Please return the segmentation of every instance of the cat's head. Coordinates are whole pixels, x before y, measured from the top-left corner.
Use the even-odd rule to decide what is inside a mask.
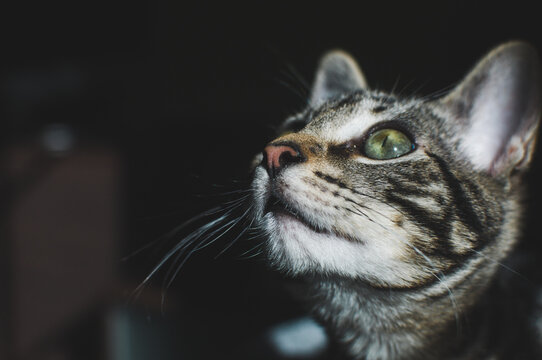
[[[503,258],[516,241],[519,216],[518,203],[518,180],[528,166],[533,152],[540,113],[541,100],[539,64],[536,52],[525,43],[513,42],[501,46],[489,53],[449,95],[437,99],[403,98],[369,89],[362,73],[352,58],[343,52],[335,51],[323,57],[316,75],[308,107],[302,112],[286,120],[283,134],[267,145],[255,170],[253,185],[254,217],[267,236],[268,257],[275,266],[293,275],[327,275],[358,279],[376,287],[411,288],[434,283],[444,274],[475,270]]]

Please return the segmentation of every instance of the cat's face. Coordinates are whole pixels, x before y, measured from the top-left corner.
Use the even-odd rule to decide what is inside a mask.
[[[254,217],[267,236],[268,257],[275,266],[293,275],[308,274],[330,275],[358,279],[377,287],[413,288],[441,280],[441,275],[464,271],[464,264],[470,263],[469,271],[475,271],[487,258],[498,259],[505,255],[516,239],[517,196],[512,179],[529,163],[538,121],[539,88],[525,81],[526,75],[514,65],[538,75],[532,50],[525,45],[514,43],[498,48],[479,64],[460,86],[445,98],[436,100],[404,99],[368,90],[363,76],[351,58],[343,53],[332,53],[323,60],[314,85],[311,106],[285,123],[285,131],[290,125],[298,128],[273,140],[264,150],[261,164],[256,167],[253,184]]]

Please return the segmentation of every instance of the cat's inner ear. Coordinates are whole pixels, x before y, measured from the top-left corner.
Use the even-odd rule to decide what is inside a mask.
[[[486,56],[449,95],[438,101],[456,122],[451,128],[457,127],[459,149],[463,154],[477,169],[484,170],[494,175],[508,173],[513,170],[526,168],[532,156],[541,110],[540,64],[536,51],[529,45],[519,42],[511,42],[498,47]]]
[[[343,51],[339,50],[335,50],[324,55],[320,61],[311,93],[310,104],[313,107],[317,107],[325,102],[351,92],[358,90],[367,88],[367,84],[363,74],[356,62],[350,55]]]

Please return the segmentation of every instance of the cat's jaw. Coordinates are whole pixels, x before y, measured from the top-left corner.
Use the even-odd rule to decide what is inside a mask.
[[[302,181],[288,181],[288,176],[299,178],[305,170],[300,167],[290,169],[282,175],[289,186],[281,186],[280,181],[272,181],[261,166],[255,169],[255,179],[253,186],[255,216],[260,228],[265,231],[267,239],[267,252],[270,262],[281,271],[297,276],[317,273],[327,275],[336,275],[349,278],[362,279],[378,287],[408,288],[418,286],[422,280],[433,280],[434,276],[430,271],[404,259],[411,257],[404,239],[396,238],[402,235],[401,229],[394,233],[387,231],[384,226],[367,219],[360,221],[360,215],[344,209],[338,210],[333,201],[344,202],[343,198],[335,199],[331,197],[317,201],[312,197],[323,196],[318,192],[314,193],[315,180],[308,186],[304,186]],[[273,192],[278,192],[282,199],[278,207],[273,199]],[[382,221],[388,221],[387,226],[394,226],[388,215]],[[336,193],[341,189],[337,188],[328,190]]]

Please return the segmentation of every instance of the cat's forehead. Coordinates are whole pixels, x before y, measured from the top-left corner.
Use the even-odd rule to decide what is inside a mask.
[[[362,136],[369,130],[378,124],[385,122],[403,119],[408,122],[415,120],[411,113],[416,112],[420,102],[412,99],[399,99],[387,94],[375,93],[361,92],[326,105],[313,113],[309,124],[301,131],[318,137],[330,142],[344,142],[354,138]]]

